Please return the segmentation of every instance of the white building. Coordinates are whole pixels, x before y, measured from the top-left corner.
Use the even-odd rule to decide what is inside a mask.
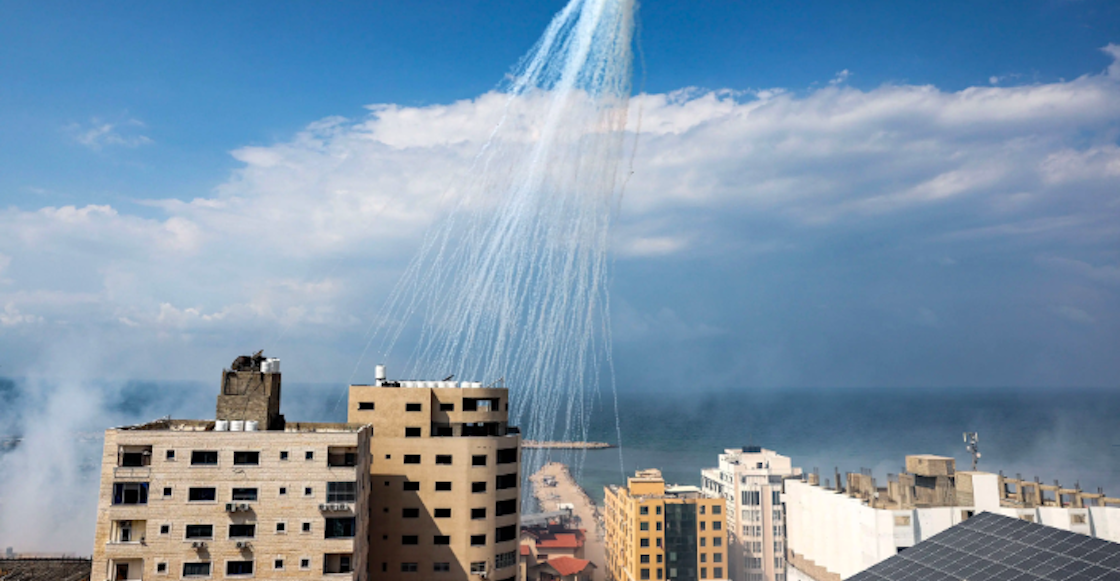
[[[737,581],[786,581],[785,516],[782,500],[782,488],[784,479],[800,477],[802,469],[793,467],[790,458],[759,447],[745,447],[741,449],[728,449],[719,456],[719,467],[704,469],[702,473],[702,489],[705,494],[712,497],[724,497],[727,501],[727,522],[730,546],[729,554],[731,578]]]
[[[1120,499],[1106,497],[1103,493],[1087,493],[1077,490],[983,472],[956,472],[954,459],[934,456],[906,456],[907,472],[888,479],[888,487],[878,488],[869,474],[848,474],[845,490],[820,487],[814,474],[805,480],[786,480],[785,485],[786,518],[789,567],[788,581],[837,581],[845,579],[957,524],[980,512],[987,511],[1120,543]]]

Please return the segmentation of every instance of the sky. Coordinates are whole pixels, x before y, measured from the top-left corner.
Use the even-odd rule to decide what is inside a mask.
[[[1120,332],[1120,4],[1105,0],[1025,0],[1021,2],[646,2],[641,5],[640,59],[630,113],[640,137],[612,236],[612,314],[617,381],[623,389],[885,386],[889,387],[1118,386]],[[400,2],[4,2],[0,21],[0,375],[213,381],[234,356],[259,350],[280,357],[291,381],[338,383],[368,378],[373,369],[355,368],[371,321],[428,227],[445,214],[440,195],[462,178],[500,109],[497,87],[563,2]]]

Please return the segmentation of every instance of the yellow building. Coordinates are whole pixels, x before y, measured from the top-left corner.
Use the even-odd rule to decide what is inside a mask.
[[[637,471],[635,476],[628,478],[626,487],[610,486],[605,489],[606,569],[611,581],[642,581],[647,580],[690,581],[727,579],[729,575],[727,555],[727,532],[725,528],[724,499],[705,498],[696,486],[666,486],[659,469]]]
[[[383,366],[378,366],[375,385],[351,385],[348,416],[350,423],[373,425],[369,545],[370,578],[379,580],[460,579],[515,581],[518,571],[520,495],[520,437],[517,428],[508,425],[508,389],[488,388],[472,382],[386,380]]]

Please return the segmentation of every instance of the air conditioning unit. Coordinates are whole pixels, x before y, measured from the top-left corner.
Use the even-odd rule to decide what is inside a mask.
[[[236,544],[236,548],[241,549],[247,549],[251,548],[251,543],[248,541],[237,541]]]
[[[247,503],[239,503],[237,506],[239,511],[250,511],[251,509],[251,505]]]
[[[192,544],[192,548],[197,549],[203,549],[207,546],[205,541],[193,541]]]
[[[225,511],[228,512],[236,512],[237,508],[236,509],[237,505],[234,503],[226,503],[225,506]]]
[[[319,510],[325,512],[330,511],[331,509],[331,505],[326,503],[323,503],[319,505]]]
[[[331,506],[332,510],[341,512],[348,511],[349,508],[347,504],[343,503],[332,503]]]

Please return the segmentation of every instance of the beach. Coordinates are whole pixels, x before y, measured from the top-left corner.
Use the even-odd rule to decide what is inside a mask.
[[[586,530],[585,557],[596,565],[593,576],[594,581],[604,581],[606,577],[605,566],[605,547],[604,532],[601,522],[599,508],[575,481],[566,465],[556,462],[547,464],[530,477],[536,498],[543,512],[558,511],[560,504],[573,504],[573,515],[578,521],[578,527]],[[547,487],[544,483],[547,476],[555,480],[555,485]]]

